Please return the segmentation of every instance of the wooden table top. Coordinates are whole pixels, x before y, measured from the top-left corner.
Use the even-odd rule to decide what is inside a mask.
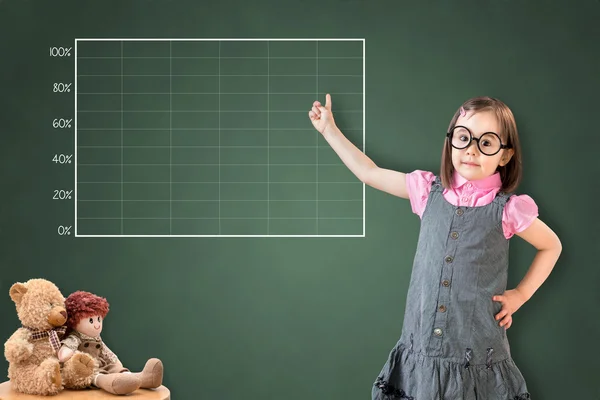
[[[0,400],[38,400],[42,399],[49,400],[95,400],[108,399],[115,400],[119,398],[124,397],[128,400],[170,400],[170,392],[165,386],[161,386],[155,389],[139,389],[127,396],[119,396],[111,394],[99,389],[73,390],[64,390],[59,394],[52,396],[40,396],[24,394],[16,392],[11,388],[11,383],[8,381],[0,384]]]

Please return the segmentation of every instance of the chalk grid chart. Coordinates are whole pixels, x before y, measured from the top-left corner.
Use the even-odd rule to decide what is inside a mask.
[[[364,46],[364,39],[77,39],[75,45],[75,148],[75,235],[120,237],[143,236],[365,236],[365,186],[352,174],[310,122],[308,112],[316,99],[325,104],[325,93],[331,93],[336,124],[354,144],[364,151]]]

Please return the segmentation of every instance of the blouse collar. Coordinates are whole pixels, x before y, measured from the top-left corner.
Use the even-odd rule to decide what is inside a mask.
[[[463,177],[455,170],[453,174],[453,188],[456,189],[460,188],[467,183],[471,183],[476,189],[482,190],[499,189],[502,184],[500,173],[496,172],[490,176],[482,179],[478,180],[469,181]]]

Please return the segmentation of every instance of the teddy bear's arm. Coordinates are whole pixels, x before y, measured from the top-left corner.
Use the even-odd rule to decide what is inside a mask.
[[[24,328],[18,328],[13,334],[5,343],[4,348],[4,353],[6,360],[10,363],[16,363],[25,361],[33,354],[34,346],[29,340],[30,335],[29,331]]]

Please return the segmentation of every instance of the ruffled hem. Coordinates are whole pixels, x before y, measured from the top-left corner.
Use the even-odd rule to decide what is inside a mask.
[[[389,357],[373,386],[372,395],[373,400],[427,400],[436,398],[470,400],[480,399],[493,400],[531,400],[531,396],[527,389],[524,378],[512,359],[508,358],[487,364],[482,365],[461,363],[451,360],[435,357],[430,357],[412,350],[399,343],[394,348],[390,353]]]
[[[408,396],[404,391],[395,387],[391,385],[386,381],[382,380],[382,378],[378,377],[374,385],[376,387],[381,391],[381,393],[391,398],[398,399],[414,400],[413,396]]]

